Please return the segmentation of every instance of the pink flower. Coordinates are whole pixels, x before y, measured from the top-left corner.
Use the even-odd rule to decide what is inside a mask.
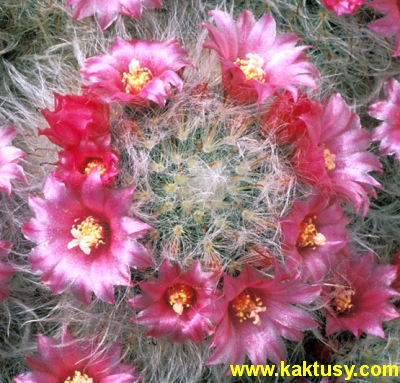
[[[387,14],[386,16],[377,20],[373,22],[368,25],[378,36],[382,37],[386,37],[395,36],[395,51],[391,57],[396,57],[400,55],[400,8],[398,0],[375,0],[368,3],[368,6],[381,13]]]
[[[92,57],[86,60],[81,71],[85,79],[92,83],[87,92],[95,94],[107,102],[117,100],[138,106],[148,106],[150,100],[163,107],[168,96],[172,95],[172,86],[181,92],[183,85],[183,81],[177,72],[183,68],[192,64],[182,58],[187,55],[187,51],[180,47],[178,41],[171,39],[164,42],[156,42],[141,40],[127,41],[117,38],[109,53]]]
[[[384,83],[384,90],[387,100],[379,100],[377,101],[369,107],[368,113],[375,118],[384,122],[376,128],[373,134],[373,140],[380,140],[381,142],[380,147],[382,155],[390,154],[394,153],[400,162],[400,83],[392,77]]]
[[[108,1],[100,0],[67,0],[66,5],[68,6],[72,6],[74,20],[80,20],[89,16],[91,16],[97,13],[98,18],[101,29],[104,30],[110,26],[113,21],[117,18],[118,14],[126,15],[132,18],[140,19],[142,13],[143,7],[148,9],[155,8],[161,8],[162,4],[162,0],[106,0]]]
[[[206,334],[210,334],[214,328],[210,321],[202,312],[205,307],[215,302],[219,297],[216,288],[220,273],[212,272],[202,272],[200,263],[196,261],[192,267],[183,273],[178,264],[172,265],[165,259],[159,269],[157,278],[149,281],[139,283],[142,293],[128,301],[129,306],[140,314],[131,320],[135,323],[147,326],[148,330],[145,336],[154,337],[167,337],[169,342],[183,342],[188,339],[194,342],[201,342]]]
[[[11,179],[18,179],[26,183],[27,183],[22,167],[16,163],[21,159],[26,157],[24,156],[26,155],[23,151],[12,146],[8,146],[16,135],[16,129],[11,126],[1,126],[0,129],[0,190],[5,190],[9,196],[11,193]]]
[[[357,259],[348,259],[344,261],[334,270],[324,286],[322,296],[326,304],[325,312],[326,318],[326,335],[328,336],[339,331],[349,330],[358,338],[363,332],[375,336],[385,337],[382,327],[382,323],[400,317],[394,305],[387,299],[400,296],[394,289],[390,287],[396,276],[396,267],[391,265],[380,265],[376,263],[373,253],[368,253]]]
[[[32,250],[29,258],[33,271],[41,273],[43,283],[49,286],[53,294],[60,294],[70,287],[77,298],[89,305],[93,291],[101,299],[109,303],[114,303],[113,285],[131,286],[130,267],[148,267],[152,263],[146,249],[136,240],[143,237],[151,227],[135,218],[127,216],[131,206],[131,200],[134,188],[114,189],[102,188],[98,169],[90,172],[80,188],[75,189],[57,180],[52,173],[47,179],[43,189],[45,199],[30,197],[30,207],[36,216],[25,223],[22,228],[23,235],[38,245]]]
[[[320,288],[302,283],[297,276],[286,276],[281,269],[276,267],[275,279],[265,278],[262,273],[246,264],[239,277],[235,278],[228,275],[224,276],[223,291],[224,295],[219,305],[221,312],[221,319],[217,327],[211,346],[217,348],[206,363],[211,364],[229,363],[234,364],[242,364],[247,354],[253,364],[265,364],[267,359],[277,364],[286,359],[286,350],[282,337],[297,341],[301,339],[303,331],[316,327],[317,323],[313,321],[310,315],[292,304],[310,304],[320,294]]]
[[[77,342],[64,326],[62,334],[61,342],[38,333],[38,342],[37,346],[39,354],[25,358],[31,371],[23,373],[13,378],[18,383],[107,383],[111,382],[120,383],[132,383],[136,382],[140,379],[133,375],[135,367],[129,365],[121,362],[122,347],[118,342],[109,349],[105,351],[99,350],[96,344],[89,344],[85,341]]]
[[[311,185],[316,185],[336,194],[338,198],[346,201],[350,200],[354,202],[357,212],[363,204],[363,215],[367,213],[369,206],[368,194],[376,197],[374,187],[382,187],[368,172],[373,171],[380,171],[381,167],[379,159],[373,154],[366,151],[371,142],[370,133],[361,127],[358,115],[352,112],[349,107],[342,98],[340,94],[334,94],[331,98],[320,104],[315,103],[311,112],[300,117],[305,123],[307,127],[307,133],[294,143],[297,147],[294,153],[292,162],[299,179]]]
[[[231,15],[223,11],[215,10],[209,12],[215,19],[216,27],[210,23],[202,23],[203,27],[207,28],[211,39],[202,46],[216,51],[220,58],[222,74],[222,84],[226,97],[242,103],[261,103],[269,97],[278,89],[286,89],[297,99],[297,88],[293,85],[302,85],[316,89],[316,84],[313,77],[319,77],[319,73],[313,64],[309,63],[303,51],[310,46],[295,46],[299,39],[295,34],[287,33],[276,37],[276,24],[271,14],[263,15],[257,22],[250,11],[245,11],[240,15],[235,23]]]
[[[310,112],[315,101],[307,97],[304,93],[300,93],[299,98],[295,102],[293,96],[290,92],[286,91],[282,93],[275,93],[276,99],[270,106],[260,122],[261,126],[261,133],[266,137],[272,134],[275,135],[277,142],[281,145],[291,143],[296,139],[300,138],[306,131],[306,127],[305,123],[301,118],[302,115]]]
[[[290,257],[287,263],[287,267],[295,267],[299,265],[302,270],[303,277],[308,277],[314,282],[320,281],[338,261],[337,252],[345,247],[348,241],[348,235],[345,227],[351,220],[344,215],[341,207],[335,197],[328,197],[316,191],[303,202],[295,199],[292,210],[285,218],[281,219],[281,228],[283,236],[282,248]]]
[[[365,0],[321,0],[321,1],[326,8],[335,12],[336,16],[340,16],[343,14],[352,14],[365,3]]]
[[[42,114],[50,125],[50,129],[39,129],[39,134],[44,135],[55,144],[65,149],[73,149],[80,144],[81,140],[88,139],[98,143],[110,140],[109,112],[109,105],[97,101],[85,96],[71,95],[67,95],[63,96],[55,93],[55,109],[53,113],[46,109],[42,110]]]
[[[92,141],[85,140],[80,142],[79,146],[65,150],[59,151],[59,160],[58,165],[55,171],[56,176],[62,181],[75,186],[81,185],[88,175],[94,168],[98,168],[100,173],[101,179],[103,185],[109,185],[113,183],[115,177],[119,172],[116,167],[118,160],[118,156],[116,152],[111,149],[109,145],[99,145]]]
[[[9,264],[0,262],[0,302],[9,297],[10,295],[9,288],[7,284],[14,274],[15,270],[14,267]],[[5,241],[0,241],[0,260],[2,259],[9,253],[12,246],[12,243]]]

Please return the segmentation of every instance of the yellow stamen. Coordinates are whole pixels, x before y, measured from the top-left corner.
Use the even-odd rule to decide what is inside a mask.
[[[261,325],[261,319],[259,313],[266,311],[266,307],[263,307],[261,299],[250,292],[245,290],[233,299],[230,305],[235,316],[238,317],[240,322],[243,322],[243,320],[254,319],[253,324],[257,326]]]
[[[248,80],[253,79],[261,82],[265,82],[265,72],[262,67],[264,65],[264,61],[258,54],[254,53],[249,53],[245,55],[248,60],[246,60],[237,58],[234,63],[237,66],[242,70],[245,75],[247,81]]]
[[[106,243],[106,240],[109,235],[109,225],[105,222],[99,222],[93,218],[94,217],[89,216],[79,224],[75,224],[72,226],[71,233],[74,239],[69,242],[67,246],[68,249],[71,249],[77,246],[79,246],[84,253],[88,255],[93,248],[98,248],[98,246]],[[76,219],[75,222],[79,221],[79,219]]]
[[[73,378],[69,377],[63,382],[66,383],[93,383],[93,379],[88,377],[86,374],[83,374],[79,371],[75,371]]]
[[[85,162],[85,164],[83,166],[83,173],[85,174],[89,174],[92,169],[96,167],[98,168],[100,175],[101,175],[105,174],[107,170],[102,159],[101,158],[93,157],[89,157]]]
[[[194,302],[195,298],[195,290],[191,287],[184,284],[176,284],[169,287],[166,292],[165,297],[167,301],[172,307],[175,312],[179,315],[182,315],[184,309],[192,306]]]
[[[331,304],[334,310],[338,313],[343,313],[350,310],[353,306],[352,302],[352,296],[356,295],[354,290],[349,288],[350,287],[340,287],[336,292]]]
[[[324,152],[325,166],[328,171],[333,169],[336,167],[335,163],[336,155],[331,153],[329,149],[324,149]]]
[[[305,247],[312,246],[314,250],[316,249],[315,245],[319,246],[323,246],[326,242],[326,238],[323,234],[318,232],[313,222],[313,219],[317,219],[315,215],[313,218],[309,218],[303,221],[300,225],[300,232],[297,239],[297,247]]]
[[[122,76],[121,82],[125,85],[125,92],[131,94],[137,94],[153,79],[153,75],[150,69],[146,67],[141,67],[139,61],[136,59],[132,59],[129,65],[129,72],[124,72]]]

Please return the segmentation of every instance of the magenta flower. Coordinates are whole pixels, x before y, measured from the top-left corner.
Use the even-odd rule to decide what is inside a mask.
[[[344,14],[352,14],[365,3],[365,0],[321,0],[321,1],[326,8],[335,12],[336,16],[340,16]]]
[[[6,263],[0,262],[0,302],[9,297],[10,293],[9,288],[7,284],[14,274],[15,270],[13,266]],[[12,243],[5,241],[0,241],[0,260],[2,259],[9,253],[12,246]]]
[[[85,140],[80,142],[79,146],[65,150],[60,151],[58,165],[55,171],[56,176],[62,181],[75,186],[81,185],[88,175],[94,168],[98,168],[103,186],[104,185],[109,185],[113,183],[115,177],[119,172],[116,167],[118,160],[118,156],[116,152],[111,149],[109,145],[99,145],[92,141]]]
[[[378,36],[383,37],[388,37],[395,36],[395,51],[391,57],[396,57],[400,55],[400,6],[398,0],[374,0],[370,2],[369,1],[368,6],[381,13],[387,14],[386,16],[377,20],[373,22],[368,25]]]
[[[81,71],[85,79],[92,83],[87,91],[96,95],[107,102],[114,101],[120,101],[138,106],[148,106],[149,100],[163,107],[166,100],[172,93],[172,86],[181,92],[183,85],[183,81],[177,72],[183,68],[192,64],[182,58],[187,55],[187,51],[180,47],[178,41],[171,39],[164,42],[156,42],[141,40],[127,41],[117,38],[109,53],[92,57],[86,60]]]
[[[74,20],[79,20],[97,14],[100,27],[104,30],[109,27],[119,14],[125,15],[131,18],[140,19],[141,17],[143,8],[161,8],[162,4],[162,0],[106,0],[108,1],[100,0],[67,0],[66,5],[68,6],[72,6]]]
[[[224,296],[219,305],[222,315],[210,347],[217,347],[206,363],[211,364],[229,363],[234,364],[243,364],[247,354],[253,364],[265,364],[267,359],[277,364],[286,359],[286,350],[282,337],[297,341],[301,339],[303,331],[316,327],[317,323],[303,309],[293,306],[293,304],[309,304],[316,299],[320,292],[320,288],[302,283],[297,276],[289,276],[276,266],[275,279],[266,279],[262,273],[246,264],[239,277],[235,278],[225,274],[223,289]]]
[[[293,96],[290,92],[286,91],[282,93],[275,93],[276,99],[270,106],[260,122],[261,126],[261,133],[268,138],[272,133],[276,138],[277,142],[281,145],[290,143],[304,135],[306,128],[305,122],[301,118],[302,115],[309,113],[312,109],[313,105],[316,101],[307,97],[305,93],[301,93],[296,101],[294,101]]]
[[[202,312],[208,306],[214,304],[220,295],[216,289],[220,273],[214,272],[203,272],[198,261],[187,271],[183,272],[178,264],[172,265],[165,259],[159,269],[157,278],[149,281],[139,283],[142,293],[128,301],[128,305],[134,310],[139,312],[136,318],[131,319],[134,323],[147,326],[148,330],[145,336],[154,337],[166,337],[169,342],[183,342],[188,339],[194,342],[201,342],[205,335],[212,333],[214,328],[209,319]]]
[[[269,97],[278,89],[285,89],[292,93],[294,99],[297,99],[297,89],[294,85],[301,85],[316,89],[315,77],[319,78],[319,73],[313,64],[309,63],[303,51],[310,46],[295,46],[300,39],[290,32],[276,37],[276,24],[271,14],[263,15],[257,22],[250,11],[245,11],[240,15],[235,23],[231,15],[223,11],[215,10],[208,13],[213,16],[217,27],[208,22],[201,25],[209,31],[211,39],[202,46],[216,51],[220,59],[222,75],[222,84],[226,97],[242,103],[261,103]]]
[[[376,197],[374,187],[382,187],[368,172],[373,171],[380,171],[381,167],[379,159],[373,154],[366,151],[371,142],[370,133],[361,127],[358,115],[352,112],[349,107],[342,98],[340,94],[334,94],[329,100],[325,100],[323,103],[314,105],[311,112],[300,117],[306,124],[308,133],[295,142],[297,149],[295,150],[292,163],[300,180],[311,185],[316,185],[336,194],[338,198],[347,201],[353,201],[357,212],[363,204],[363,215],[367,213],[369,206],[368,194]]]
[[[87,139],[99,143],[110,142],[109,110],[109,106],[98,101],[85,96],[71,95],[63,96],[55,93],[55,109],[53,113],[46,109],[42,110],[42,114],[50,125],[50,129],[39,129],[39,134],[44,135],[55,144],[65,149],[73,149],[80,144],[81,141]]]
[[[119,342],[106,351],[98,350],[97,344],[89,344],[85,341],[77,342],[64,326],[62,334],[61,342],[38,333],[38,339],[37,346],[39,354],[25,358],[31,371],[23,373],[13,378],[18,383],[108,383],[112,382],[119,383],[133,383],[141,379],[133,375],[135,367],[129,365],[121,362],[121,358],[122,348]]]
[[[348,235],[345,227],[351,220],[344,215],[341,207],[335,197],[328,197],[316,191],[303,202],[295,199],[292,210],[285,218],[281,219],[281,228],[283,236],[282,248],[288,255],[287,267],[299,267],[302,271],[303,278],[309,277],[313,282],[317,282],[321,280],[339,260],[337,255],[337,252],[345,247],[348,241]]]
[[[23,234],[37,245],[28,257],[34,271],[41,274],[43,283],[49,286],[53,294],[60,294],[70,287],[77,298],[89,305],[93,291],[101,299],[109,303],[114,303],[113,285],[131,286],[130,267],[149,267],[152,263],[146,249],[136,240],[143,237],[151,227],[135,218],[127,216],[131,206],[131,200],[134,188],[114,189],[102,188],[100,176],[98,169],[90,172],[80,188],[74,188],[57,180],[52,173],[47,179],[43,189],[45,199],[30,197],[30,206],[36,217],[29,220],[22,227]]]
[[[16,163],[21,159],[25,157],[25,153],[21,150],[9,145],[15,136],[16,134],[16,129],[11,126],[1,126],[0,129],[0,190],[5,190],[9,196],[11,193],[11,179],[18,179],[26,183],[27,183],[22,167]]]
[[[384,83],[384,90],[387,100],[379,100],[377,101],[369,107],[368,113],[375,118],[384,122],[376,128],[373,134],[373,140],[381,141],[380,146],[382,156],[383,155],[394,153],[400,162],[400,83],[392,77]]]
[[[393,297],[400,297],[400,294],[390,287],[396,276],[396,266],[390,265],[380,265],[376,263],[373,253],[368,253],[360,258],[354,259],[346,259],[332,272],[323,289],[322,296],[326,304],[325,310],[326,320],[326,335],[328,336],[339,331],[349,330],[358,338],[363,332],[375,336],[385,337],[382,327],[382,323],[400,317],[394,305],[387,300]]]

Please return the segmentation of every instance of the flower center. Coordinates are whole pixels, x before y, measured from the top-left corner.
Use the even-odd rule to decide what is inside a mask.
[[[106,168],[102,159],[103,158],[93,157],[89,157],[85,162],[83,166],[83,170],[82,173],[85,174],[89,174],[92,169],[96,167],[98,168],[100,175],[102,175],[106,173]]]
[[[166,294],[166,299],[169,304],[172,305],[173,310],[179,315],[182,315],[184,309],[191,307],[194,302],[195,296],[195,290],[191,287],[184,284],[174,284],[167,289]]]
[[[109,235],[109,227],[108,223],[104,222],[100,222],[92,217],[90,216],[78,224],[72,225],[71,234],[75,238],[68,243],[67,248],[70,249],[79,246],[84,253],[88,255],[94,247],[97,249],[99,245],[102,245],[106,243],[106,240]],[[78,222],[79,218],[74,220],[74,222]]]
[[[248,291],[245,290],[232,300],[230,304],[234,315],[238,317],[240,322],[243,322],[243,320],[254,319],[252,323],[258,326],[261,325],[261,319],[259,315],[260,312],[265,312],[267,308],[262,306],[263,304],[260,298]]]
[[[300,225],[300,232],[297,239],[297,247],[305,247],[312,246],[314,251],[316,249],[315,245],[320,246],[325,245],[326,237],[322,233],[318,233],[314,224],[312,220],[317,218],[315,215],[313,218],[309,218],[303,221]]]
[[[67,380],[64,381],[64,383],[93,383],[93,379],[88,377],[86,374],[83,374],[79,371],[75,371],[74,375],[71,380],[71,377],[68,377]]]
[[[325,166],[328,171],[333,169],[336,167],[335,163],[336,155],[331,153],[329,149],[324,149],[324,154]]]
[[[137,94],[152,80],[153,76],[151,70],[145,67],[141,67],[139,61],[136,59],[132,59],[129,65],[129,73],[124,72],[121,80],[125,87],[125,92],[131,94]]]
[[[237,58],[234,63],[237,66],[242,70],[245,75],[247,81],[253,79],[261,82],[265,82],[265,72],[262,68],[264,61],[258,54],[254,53],[249,53],[245,55],[248,60],[245,60]]]
[[[336,292],[334,297],[331,303],[331,305],[336,312],[339,313],[343,313],[350,310],[353,306],[352,302],[352,298],[355,294],[354,290],[348,287],[340,287]]]

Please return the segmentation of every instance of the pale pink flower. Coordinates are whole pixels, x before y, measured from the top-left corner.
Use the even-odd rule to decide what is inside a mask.
[[[271,14],[266,14],[256,21],[253,14],[247,10],[240,14],[236,22],[229,13],[218,10],[208,12],[214,18],[216,26],[210,23],[201,24],[208,30],[211,39],[202,46],[216,51],[220,59],[222,75],[222,84],[226,97],[242,103],[261,103],[273,94],[277,89],[286,89],[297,99],[297,85],[309,87],[316,89],[315,78],[319,78],[319,73],[315,66],[307,61],[307,56],[302,52],[310,46],[295,46],[299,39],[294,33],[287,33],[277,36],[275,21]]]
[[[377,127],[373,133],[373,140],[380,141],[381,155],[394,154],[400,162],[400,84],[396,79],[392,78],[385,82],[384,89],[386,100],[379,100],[377,101],[369,107],[368,112],[373,117],[382,121],[382,124]]]
[[[79,20],[93,15],[96,13],[98,18],[99,24],[102,30],[104,30],[110,26],[113,21],[117,18],[118,14],[122,14],[131,18],[140,19],[144,8],[152,9],[153,8],[161,8],[162,4],[162,0],[67,0],[66,5],[68,6],[72,6],[74,20]]]
[[[187,55],[187,51],[180,47],[177,40],[171,39],[163,42],[140,40],[126,41],[118,37],[108,53],[86,59],[81,70],[84,78],[92,84],[88,88],[88,92],[108,102],[117,100],[137,106],[148,106],[151,101],[163,107],[167,99],[172,93],[173,88],[182,91],[183,82],[178,72],[183,68],[193,64],[182,59]]]
[[[389,298],[400,296],[391,286],[396,277],[396,266],[377,264],[373,253],[368,253],[361,257],[356,259],[346,259],[336,268],[325,282],[322,293],[322,297],[325,303],[326,329],[326,335],[328,336],[339,331],[349,330],[357,337],[364,333],[385,338],[381,323],[400,317],[394,305],[389,302]]]
[[[371,141],[370,133],[361,127],[359,116],[352,112],[339,93],[336,93],[328,100],[314,104],[310,112],[299,117],[306,123],[307,130],[305,134],[294,143],[296,147],[292,159],[292,163],[300,180],[311,185],[317,185],[329,193],[334,192],[338,198],[347,202],[351,200],[354,204],[357,212],[363,204],[363,215],[367,213],[369,206],[368,194],[376,197],[375,187],[381,187],[379,183],[368,173],[372,171],[381,171],[381,165],[378,158],[374,154],[367,151]]]
[[[128,305],[139,314],[131,320],[137,324],[145,325],[148,329],[145,336],[158,338],[165,336],[169,342],[182,342],[189,340],[196,342],[201,342],[205,336],[213,332],[214,327],[211,322],[202,312],[204,308],[216,302],[220,295],[217,291],[217,286],[220,274],[216,272],[203,272],[200,264],[197,260],[192,267],[184,272],[178,264],[171,265],[168,260],[164,260],[159,269],[157,278],[144,282],[138,283],[143,293],[128,301]]]
[[[365,3],[365,0],[321,0],[321,1],[326,8],[335,12],[336,16],[340,16],[344,14],[352,14]]]
[[[135,367],[121,362],[122,347],[120,343],[116,343],[110,348],[106,350],[99,350],[97,346],[94,342],[91,344],[84,340],[78,341],[71,335],[65,326],[62,333],[61,341],[39,334],[37,342],[38,354],[26,358],[30,371],[21,374],[13,378],[18,383],[108,383],[112,382],[119,383],[136,383],[141,378],[133,376]]]
[[[336,265],[339,260],[337,253],[346,246],[348,239],[348,234],[345,226],[350,222],[349,218],[345,216],[339,203],[335,197],[329,197],[319,192],[316,190],[304,201],[295,200],[291,212],[284,218],[282,218],[280,224],[283,236],[282,247],[288,256],[287,265],[290,268],[295,267],[301,269],[303,278],[309,278],[315,282],[321,281],[331,268]]]
[[[109,118],[110,110],[108,105],[85,96],[73,95],[70,94],[65,96],[55,93],[54,98],[55,107],[53,113],[47,109],[41,111],[51,128],[43,129],[39,129],[39,135],[45,135],[53,143],[65,149],[73,149],[80,145],[81,140],[91,140],[97,143],[110,143],[110,131]]]
[[[10,295],[9,287],[7,284],[14,274],[15,270],[13,266],[4,262],[0,262],[0,302],[9,297]],[[0,260],[2,259],[9,253],[12,246],[12,243],[5,241],[0,241]]]
[[[224,274],[223,297],[218,305],[220,313],[220,320],[218,324],[210,347],[217,347],[206,363],[211,364],[229,363],[234,364],[243,364],[246,354],[253,364],[266,364],[267,358],[277,364],[286,359],[287,352],[282,337],[295,341],[301,341],[303,331],[316,327],[318,325],[305,310],[292,305],[295,304],[309,304],[315,300],[320,292],[320,288],[316,286],[311,286],[301,282],[298,275],[287,275],[276,265],[275,270],[275,275],[273,279],[267,278],[259,271],[246,264],[240,275],[236,278]]]
[[[30,252],[29,259],[33,270],[41,275],[43,283],[49,286],[53,294],[60,294],[70,287],[75,296],[86,304],[90,303],[93,291],[100,299],[109,303],[114,303],[114,285],[131,286],[130,267],[149,267],[152,263],[146,249],[136,240],[143,237],[151,227],[135,218],[127,216],[130,209],[134,187],[119,189],[103,188],[98,168],[90,172],[80,187],[72,187],[59,181],[51,174],[46,180],[43,190],[45,199],[30,197],[29,204],[36,217],[26,221],[22,228],[23,235],[38,245]]]
[[[378,36],[383,37],[388,37],[395,36],[395,51],[391,57],[396,57],[400,55],[400,6],[398,0],[374,0],[370,2],[369,1],[368,6],[381,13],[386,14],[386,16],[377,20],[373,22],[368,25]]]
[[[26,156],[25,152],[10,145],[17,132],[15,128],[11,126],[1,126],[0,129],[0,190],[5,190],[9,196],[11,193],[11,179],[17,179],[27,183],[23,170],[21,166],[17,164],[18,161]]]

